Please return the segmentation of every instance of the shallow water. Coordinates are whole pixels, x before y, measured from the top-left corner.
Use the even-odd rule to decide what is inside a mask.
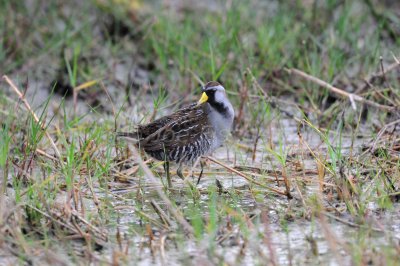
[[[95,193],[100,201],[108,203],[113,209],[108,214],[107,226],[109,241],[98,256],[111,260],[113,251],[119,248],[115,238],[118,229],[125,242],[130,245],[129,255],[141,265],[168,263],[168,265],[194,263],[204,264],[212,261],[212,256],[216,256],[231,264],[235,264],[237,259],[241,258],[240,264],[264,264],[266,259],[274,258],[280,265],[303,264],[321,264],[340,265],[352,263],[349,250],[344,250],[345,243],[357,239],[360,229],[345,222],[355,223],[347,213],[343,213],[338,220],[327,217],[310,219],[309,215],[286,220],[282,218],[289,209],[302,210],[302,206],[298,192],[293,185],[291,193],[296,197],[289,202],[284,196],[277,196],[264,189],[251,185],[266,196],[256,202],[249,190],[249,183],[243,178],[227,171],[215,163],[210,163],[205,169],[205,174],[197,187],[201,193],[199,201],[204,216],[208,215],[209,190],[215,187],[216,178],[220,181],[224,189],[231,193],[239,193],[232,203],[236,209],[240,209],[247,215],[260,215],[263,211],[268,213],[268,223],[259,229],[260,223],[250,224],[248,234],[245,239],[238,227],[232,229],[232,235],[213,248],[214,254],[210,257],[209,245],[215,240],[205,238],[200,241],[189,238],[173,242],[170,238],[178,237],[174,232],[176,225],[172,225],[170,231],[154,225],[151,226],[154,236],[152,253],[146,231],[146,224],[141,216],[143,213],[155,221],[161,222],[150,203],[153,199],[165,211],[165,205],[155,191],[155,186],[162,186],[154,183],[144,176],[133,175],[128,183],[116,182],[110,176],[108,184],[110,188],[106,190],[95,181]],[[215,152],[212,156],[230,166],[250,166],[261,170],[261,175],[252,176],[258,180],[270,180],[265,183],[276,188],[274,171],[282,171],[282,165],[268,149],[287,155],[286,164],[287,174],[292,184],[302,181],[306,184],[301,191],[307,197],[320,194],[316,161],[311,153],[325,158],[329,148],[316,132],[308,128],[302,130],[303,143],[299,141],[298,123],[291,119],[281,118],[277,121],[276,117],[266,124],[262,133],[265,142],[260,141],[257,147],[254,162],[252,153],[242,146],[253,148],[252,138],[240,140],[232,136],[226,145]],[[400,205],[394,205],[393,209],[381,212],[376,204],[370,203],[366,218],[367,224],[385,231],[372,233],[365,237],[377,246],[391,245],[390,238],[400,238]],[[183,211],[193,200],[189,193],[187,187],[179,178],[173,177],[174,190],[169,196]],[[362,145],[370,143],[370,138],[366,137],[353,139],[344,135],[341,140],[341,155],[360,154]],[[121,120],[139,121],[142,114],[137,112],[138,106],[125,113]],[[93,121],[112,121],[113,117],[93,113],[83,120],[89,123]],[[96,213],[97,208],[90,196],[86,201],[86,211]],[[40,111],[40,103],[49,95],[45,93],[34,101],[35,110]],[[328,135],[329,141],[334,146],[339,144],[339,136],[333,133]],[[88,106],[80,102],[76,112],[84,114],[88,112]],[[49,111],[51,114],[61,99],[56,96]],[[65,201],[65,195],[59,195],[59,201]],[[165,241],[163,253],[160,248],[162,240]],[[169,112],[169,110],[161,110],[159,115]],[[339,247],[334,246],[335,242],[344,244]],[[226,198],[230,196],[224,194],[217,197]],[[282,181],[278,189],[284,190]],[[191,181],[195,183],[197,179],[195,175]],[[304,147],[304,141],[308,144],[309,148]],[[159,167],[161,176],[164,171]],[[325,180],[330,177],[328,173]],[[73,105],[68,101],[68,106]],[[248,176],[250,171],[245,171]]]
[[[258,214],[263,211],[269,210],[269,217],[268,232],[254,228],[249,234],[265,234],[270,244],[269,248],[261,239],[254,241],[246,242],[247,247],[242,255],[240,251],[244,241],[241,237],[225,241],[215,247],[215,253],[228,263],[235,264],[239,256],[242,264],[263,264],[265,258],[271,258],[271,251],[279,265],[304,264],[314,264],[345,265],[351,264],[349,252],[340,247],[335,247],[335,241],[343,244],[347,241],[353,241],[357,236],[359,228],[350,226],[342,221],[353,223],[350,215],[342,214],[339,221],[328,217],[310,220],[303,218],[296,218],[283,226],[279,216],[286,211],[288,205],[293,204],[299,206],[298,197],[289,203],[285,197],[279,196],[265,197],[263,202],[255,202],[248,192],[248,182],[241,177],[227,172],[217,165],[212,164],[206,168],[205,175],[197,187],[201,192],[214,185],[216,177],[227,191],[240,191],[239,201],[235,203],[235,207],[244,210],[248,214]],[[146,265],[150,263],[162,264],[167,257],[169,264],[181,263],[186,261],[188,257],[199,263],[210,260],[207,254],[207,238],[200,243],[186,239],[184,243],[184,249],[177,249],[170,246],[165,251],[165,256],[150,253],[150,248],[144,248],[140,253],[137,258],[141,260],[141,265]],[[281,170],[280,165],[275,158],[259,147],[256,157],[256,161],[252,162],[248,154],[242,151],[238,151],[232,144],[218,150],[213,156],[219,160],[229,165],[249,165],[267,170]],[[376,216],[378,206],[370,204],[370,225],[375,228],[379,223],[387,232],[376,232],[367,237],[377,245],[385,246],[388,242],[388,237],[400,238],[400,212],[396,210],[398,205],[391,211],[386,211]],[[315,160],[310,156],[303,156],[303,166],[300,173],[293,169],[288,171],[288,176],[307,174],[308,181],[305,190],[307,196],[319,193],[318,179]],[[136,202],[123,202],[123,206],[130,205],[123,209],[119,210],[118,226],[121,231],[127,233],[132,229],[132,225],[140,226],[140,221],[135,214],[134,207]],[[294,158],[299,157],[297,126],[290,121],[285,121],[285,136],[284,149],[288,149],[288,154]],[[321,141],[317,134],[311,131],[303,135],[304,140],[308,142],[313,152],[327,153],[327,148]],[[146,187],[144,194],[145,199],[142,210],[148,214],[150,213],[154,219],[159,219],[149,205],[149,199],[155,200],[163,207],[162,201],[157,200],[158,196],[151,187]],[[343,156],[349,155],[351,144],[351,139],[343,138],[342,143],[343,147],[342,152]],[[203,215],[207,215],[208,209],[207,203],[209,195],[205,192],[199,199],[204,211]],[[188,197],[178,195],[171,196],[184,210]],[[180,179],[174,178],[174,189],[185,191],[185,186]],[[353,145],[354,151],[359,150],[362,144],[370,139],[355,139]],[[132,237],[137,248],[143,244],[147,239]],[[278,128],[272,142],[278,145],[280,136]],[[124,197],[135,189],[124,191],[119,189],[118,195]],[[261,250],[265,257],[259,256]],[[288,169],[292,162],[288,161]],[[296,191],[291,192],[297,197]],[[236,234],[240,234],[236,227]],[[145,177],[142,182],[147,182]],[[114,206],[119,205],[116,201]]]

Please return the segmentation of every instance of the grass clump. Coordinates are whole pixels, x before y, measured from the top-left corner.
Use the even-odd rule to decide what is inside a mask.
[[[185,0],[167,4],[158,2],[97,0],[88,2],[34,1],[23,3],[3,0],[0,4],[0,53],[1,75],[7,75],[0,84],[0,247],[0,263],[46,264],[128,264],[134,262],[161,264],[169,263],[256,264],[303,264],[307,263],[372,264],[394,264],[399,255],[398,236],[399,165],[399,41],[396,14],[400,6],[373,1],[297,1],[293,2],[233,1],[225,3],[189,4]],[[196,166],[185,172],[186,182],[175,177],[175,167],[171,167],[174,183],[170,190],[166,189],[162,165],[115,138],[115,131],[155,119],[198,98],[200,84],[215,79],[223,84],[235,108],[235,126],[226,145],[207,160],[204,175],[199,185],[195,186],[200,169]]]

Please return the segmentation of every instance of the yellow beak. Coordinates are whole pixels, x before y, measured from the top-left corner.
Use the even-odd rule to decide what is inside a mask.
[[[199,101],[198,100],[198,105],[199,105],[207,101],[208,99],[208,97],[206,93],[204,91],[203,93]]]

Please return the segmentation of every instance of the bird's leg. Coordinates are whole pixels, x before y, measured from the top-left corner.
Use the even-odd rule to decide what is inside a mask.
[[[194,169],[195,163],[192,162],[191,165],[191,172],[190,170],[191,174],[190,172],[192,180],[194,179]]]
[[[217,185],[219,195],[221,195],[224,191],[223,187],[220,181],[216,178],[216,187]]]
[[[191,191],[193,196],[193,200],[196,201],[196,199],[200,198],[200,194],[198,190],[196,188],[192,183],[191,181],[185,178],[182,172],[183,166],[183,164],[184,163],[180,162],[177,170],[177,174],[189,187]]]
[[[168,188],[171,188],[172,186],[171,178],[170,176],[169,165],[169,161],[164,161],[164,169],[166,173]]]
[[[203,174],[204,166],[204,162],[200,159],[201,172],[200,172],[197,182],[196,186],[197,185],[198,185]]]
[[[182,173],[182,163],[179,163],[179,165],[177,170],[177,174],[183,181],[185,179]]]

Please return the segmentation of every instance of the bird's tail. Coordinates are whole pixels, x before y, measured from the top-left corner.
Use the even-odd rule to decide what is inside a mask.
[[[139,141],[139,137],[137,133],[135,132],[116,132],[116,136],[119,137],[126,138],[134,141],[137,142]]]

